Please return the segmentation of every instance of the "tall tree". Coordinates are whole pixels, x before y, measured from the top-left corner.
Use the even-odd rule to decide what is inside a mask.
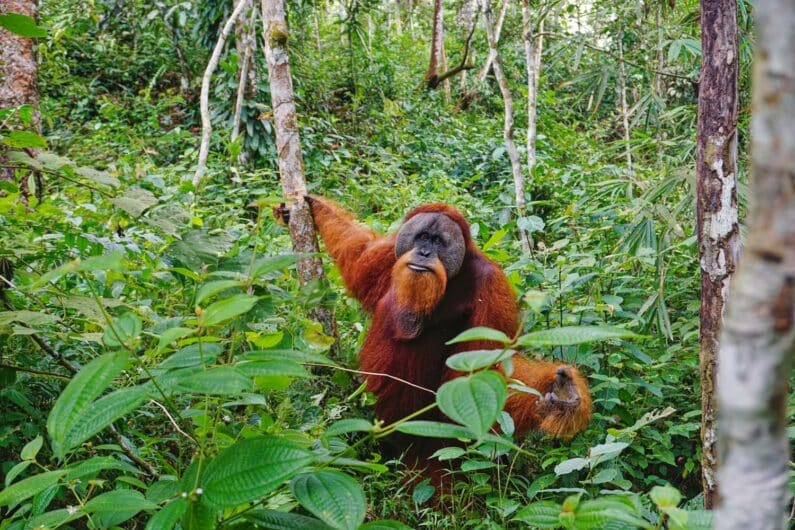
[[[543,43],[543,32],[544,22],[541,16],[536,29],[534,27],[530,10],[529,0],[522,0],[522,22],[527,78],[528,125],[527,130],[527,142],[526,147],[527,155],[528,177],[532,183],[533,175],[536,159],[537,114],[538,85],[541,66],[541,58]]]
[[[701,78],[699,90],[697,146],[697,220],[701,270],[700,362],[702,405],[702,479],[705,507],[711,508],[715,505],[717,486],[715,477],[717,464],[716,423],[717,418],[715,385],[719,346],[719,333],[731,276],[735,270],[739,248],[737,193],[737,110],[739,62],[738,51],[737,8],[736,0],[701,0],[702,50]]]
[[[309,206],[304,199],[307,191],[294,93],[287,48],[288,34],[283,0],[262,0],[261,9],[266,57],[267,61],[273,113],[273,123],[276,139],[277,162],[284,196],[293,203],[289,218],[289,227],[293,248],[297,252],[309,254],[297,263],[299,281],[304,284],[314,279],[322,279],[324,275],[323,263],[316,255],[319,251],[316,232]],[[311,312],[323,325],[326,332],[332,334],[336,332],[336,324],[332,313],[327,308],[319,307]]]
[[[775,530],[787,528],[788,505],[792,499],[789,486],[787,418],[791,368],[795,346],[795,120],[795,4],[791,0],[759,0],[754,7],[758,35],[753,77],[752,150],[751,172],[753,195],[747,240],[740,265],[732,283],[732,291],[721,336],[718,381],[720,467],[718,471],[720,494],[715,527],[720,530],[748,529]]]
[[[38,107],[39,97],[37,81],[38,71],[35,39],[22,36],[0,27],[0,109],[5,109],[27,105]],[[1,0],[0,5],[0,14],[4,15],[14,13],[28,16],[36,20],[38,9],[37,0]],[[0,164],[0,180],[15,180],[15,169],[7,164]],[[34,109],[32,126],[38,127],[39,115],[38,110]]]
[[[484,22],[490,53],[493,57],[492,66],[500,90],[504,105],[504,119],[503,136],[506,151],[510,160],[515,192],[515,201],[518,215],[521,219],[526,214],[525,180],[518,151],[513,138],[514,132],[514,122],[513,99],[508,80],[504,72],[498,48],[498,44],[490,0],[483,0]],[[522,249],[528,253],[532,247],[530,232],[520,226],[519,230]]]
[[[434,0],[434,6],[432,28],[432,34],[430,51],[429,66],[425,76],[428,83],[435,82],[439,75],[439,69],[444,61],[443,55],[444,53],[444,5],[443,0]]]

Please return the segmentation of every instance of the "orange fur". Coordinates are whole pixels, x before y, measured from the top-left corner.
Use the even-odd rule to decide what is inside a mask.
[[[433,272],[417,272],[410,269],[408,265],[411,261],[412,252],[406,252],[395,264],[392,269],[392,278],[395,289],[396,300],[399,306],[408,309],[412,312],[424,316],[429,315],[438,304],[444,295],[447,283],[447,278],[444,267],[440,260],[436,259],[432,266]]]

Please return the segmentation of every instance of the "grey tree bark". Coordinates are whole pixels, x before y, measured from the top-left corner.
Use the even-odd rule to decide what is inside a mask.
[[[758,0],[754,7],[757,32],[751,125],[753,194],[747,240],[740,265],[734,279],[720,342],[720,361],[718,365],[719,451],[718,480],[720,491],[715,527],[719,530],[739,529],[774,530],[787,528],[787,506],[790,501],[788,465],[787,408],[792,360],[795,352],[795,173],[795,4],[790,0]]]
[[[237,19],[235,32],[237,53],[239,58],[239,78],[233,117],[233,126],[231,136],[231,141],[235,141],[241,133],[241,122],[243,105],[247,99],[255,98],[257,94],[257,77],[255,57],[256,47],[256,37],[255,24],[257,12],[256,5],[249,0],[236,0],[236,2],[246,2],[248,5],[244,13]],[[244,165],[247,161],[248,157],[246,152],[242,145],[236,161],[240,165]]]
[[[522,14],[523,34],[526,68],[528,78],[527,83],[528,120],[526,149],[527,153],[528,178],[532,181],[536,158],[537,115],[538,86],[540,73],[543,42],[543,18],[538,25],[538,32],[534,31],[530,9],[529,0],[522,0]]]
[[[702,484],[706,508],[713,508],[718,494],[716,480],[717,457],[716,432],[716,367],[719,363],[719,334],[731,277],[735,270],[739,251],[739,239],[737,193],[737,146],[736,131],[738,115],[737,103],[739,69],[736,0],[701,0],[702,50],[701,78],[699,91],[697,149],[697,219],[701,274],[700,359],[702,414],[701,438],[702,444]]]
[[[289,227],[293,248],[296,252],[313,254],[298,261],[297,267],[299,280],[303,285],[314,279],[322,280],[324,276],[323,264],[316,255],[319,251],[316,231],[309,207],[304,198],[307,192],[305,175],[300,143],[300,135],[287,47],[289,32],[286,22],[283,0],[262,0],[261,9],[265,47],[271,94],[279,173],[284,196],[293,203],[289,220]],[[323,306],[312,310],[312,316],[322,323],[327,334],[336,336],[336,324],[332,312]]]

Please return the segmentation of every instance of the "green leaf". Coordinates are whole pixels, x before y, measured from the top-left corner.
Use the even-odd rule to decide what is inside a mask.
[[[340,420],[329,426],[324,435],[325,437],[334,436],[338,436],[342,434],[353,432],[368,432],[372,430],[373,426],[371,422],[364,419],[357,418],[355,419],[346,419]]]
[[[676,507],[681,500],[682,496],[680,492],[676,488],[669,486],[654,486],[649,493],[649,496],[656,506],[661,509],[665,508]]]
[[[57,322],[58,318],[56,316],[45,313],[24,310],[22,311],[0,311],[0,326],[6,326],[14,322],[21,323],[32,327]]]
[[[39,38],[46,37],[47,31],[45,28],[37,25],[35,19],[26,15],[15,13],[0,14],[0,26],[17,35],[28,38]]]
[[[107,199],[113,204],[130,215],[134,219],[139,217],[150,208],[158,203],[158,199],[148,190],[141,188],[134,187],[126,190],[123,196]]]
[[[262,497],[292,477],[314,460],[314,455],[302,447],[283,439],[271,436],[248,439],[238,442],[225,450],[209,463],[203,478],[204,498],[209,504],[218,508],[233,507]]]
[[[18,149],[33,148],[46,149],[47,147],[46,141],[39,135],[33,132],[18,130],[5,133],[7,134],[0,139],[0,143],[1,143],[11,148]]]
[[[51,529],[58,528],[67,523],[76,520],[85,516],[85,512],[80,509],[76,510],[65,508],[47,512],[32,518],[27,521],[26,528],[38,529],[42,528]]]
[[[335,362],[322,355],[296,350],[279,349],[272,350],[250,351],[239,356],[239,359],[257,361],[291,361],[301,363],[308,363],[334,366],[338,366]]]
[[[494,341],[506,344],[511,343],[511,339],[506,334],[501,331],[486,327],[477,327],[466,330],[445,344],[449,345],[463,342],[474,341]]]
[[[444,438],[470,440],[476,438],[475,434],[465,427],[452,424],[432,421],[419,420],[415,421],[408,421],[397,426],[396,430],[403,433],[418,436],[437,438]]]
[[[77,446],[105,428],[114,421],[136,409],[146,399],[146,388],[141,385],[115,391],[101,398],[90,406],[82,410],[73,420],[60,443],[61,449],[64,453]]]
[[[16,504],[33,496],[51,486],[57,484],[59,480],[67,471],[63,469],[59,469],[32,476],[22,480],[12,485],[0,492],[0,507]]]
[[[365,496],[358,482],[351,477],[338,471],[325,470],[297,475],[292,481],[290,485],[294,498],[306,509],[325,523],[338,530],[356,530],[365,519],[367,503]]]
[[[411,530],[411,528],[403,523],[397,521],[391,520],[380,520],[367,523],[359,527],[359,530]]]
[[[562,507],[553,501],[538,501],[530,504],[518,511],[513,520],[523,522],[534,528],[545,529],[552,529],[560,527],[559,516]]]
[[[21,451],[20,455],[23,460],[27,460],[31,461],[35,460],[36,456],[41,448],[43,444],[43,440],[42,436],[38,435],[30,442],[25,445]]]
[[[498,373],[491,371],[474,373],[473,375],[457,378],[442,385],[438,390],[436,400],[440,408],[447,416],[469,428],[477,437],[481,437],[491,429],[504,406],[507,396],[507,388],[504,378]]]
[[[594,464],[604,462],[616,458],[625,448],[629,446],[629,443],[623,442],[610,442],[612,443],[600,444],[593,447],[589,450],[589,458],[594,461]]]
[[[311,377],[310,373],[298,363],[286,361],[248,361],[235,364],[235,369],[241,373],[249,377],[253,377],[263,375],[274,375],[294,377]]]
[[[517,340],[517,345],[526,347],[531,346],[564,346],[613,339],[639,337],[634,333],[622,328],[611,326],[566,326],[528,333]]]
[[[144,530],[172,530],[185,512],[189,501],[184,498],[180,498],[171,501],[163,507],[149,519]]]
[[[143,510],[152,510],[157,508],[157,505],[145,499],[139,491],[126,489],[122,490],[116,490],[103,493],[89,500],[84,506],[85,511],[92,514],[111,512],[134,512],[131,516]]]
[[[653,527],[637,513],[634,507],[617,499],[605,497],[586,501],[580,503],[575,513],[575,524],[577,529],[588,530],[599,530],[605,528],[608,523],[622,522],[637,528],[652,529]]]
[[[132,465],[110,456],[105,456],[101,457],[97,456],[80,462],[69,468],[65,480],[69,481],[97,476],[100,472],[105,471],[117,470],[122,471],[128,474],[139,474],[142,472]]]
[[[280,269],[283,269],[295,263],[302,258],[307,256],[305,254],[282,254],[284,255],[270,256],[256,261],[251,272],[251,278],[255,279]]]
[[[197,329],[182,327],[175,327],[167,329],[161,333],[155,353],[158,354],[170,346],[175,341],[195,333]]]
[[[130,350],[134,350],[142,331],[142,322],[133,312],[127,312],[119,317],[113,319],[110,325],[106,327],[105,331],[102,338],[104,343],[110,347],[125,347]]]
[[[200,305],[204,300],[213,296],[223,291],[233,288],[239,287],[243,285],[243,282],[236,280],[220,280],[203,284],[196,295],[195,305]]]
[[[255,305],[259,298],[253,295],[240,294],[219,301],[212,304],[203,310],[199,316],[198,321],[199,325],[205,328],[217,325],[247,312]]]
[[[6,473],[5,480],[5,487],[7,488],[13,481],[13,480],[33,463],[32,461],[23,461],[16,464]]]
[[[62,459],[66,450],[62,445],[68,433],[73,426],[77,418],[81,417],[87,409],[93,405],[93,401],[108,387],[115,377],[120,374],[127,362],[128,354],[123,350],[100,356],[81,369],[63,391],[50,412],[47,422],[47,429],[53,443],[53,450],[57,458]]]
[[[214,367],[197,373],[190,373],[178,380],[177,384],[179,388],[185,391],[202,394],[221,395],[236,395],[252,389],[252,380],[231,367],[225,366]]]
[[[314,518],[298,514],[265,509],[258,509],[250,512],[245,515],[246,519],[254,523],[259,527],[274,530],[330,530],[330,527],[319,520]]]
[[[213,362],[221,353],[223,349],[219,343],[205,342],[201,341],[186,346],[170,356],[160,363],[158,367],[166,369],[182,368],[201,365],[202,364],[206,365]]]
[[[493,350],[473,350],[460,353],[450,356],[446,361],[447,366],[455,370],[466,372],[472,372],[484,368],[490,367],[497,363],[509,358],[513,356],[516,352],[515,350],[491,349]]]
[[[113,252],[106,254],[92,257],[85,260],[76,260],[74,268],[74,272],[112,271],[123,272],[126,268],[124,256],[121,252]]]
[[[561,476],[569,473],[575,471],[582,469],[589,465],[590,460],[583,458],[576,457],[562,462],[556,465],[554,469],[556,475]]]

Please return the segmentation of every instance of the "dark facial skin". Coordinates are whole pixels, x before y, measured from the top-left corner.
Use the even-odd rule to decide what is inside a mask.
[[[431,265],[438,259],[444,267],[448,279],[454,277],[459,271],[462,265],[465,253],[465,241],[461,230],[458,224],[444,214],[436,213],[422,213],[413,217],[405,223],[398,232],[395,250],[398,258],[407,252],[412,252],[409,267],[417,273],[431,271]]]

